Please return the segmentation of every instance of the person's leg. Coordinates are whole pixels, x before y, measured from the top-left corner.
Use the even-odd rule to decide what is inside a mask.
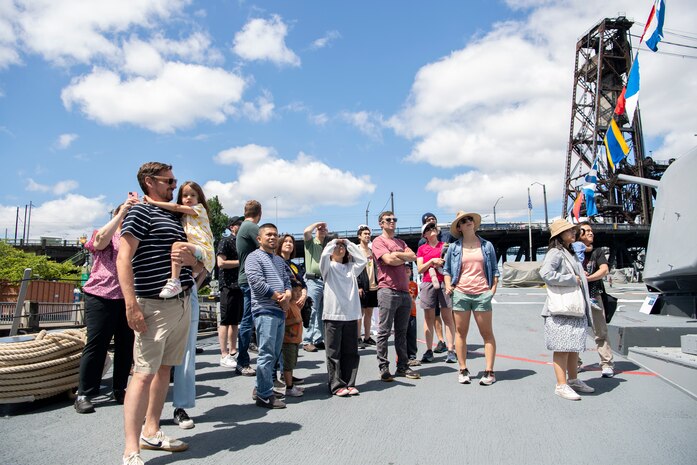
[[[397,367],[400,369],[405,369],[408,367],[407,338],[407,331],[411,309],[411,298],[409,294],[405,292],[399,293],[400,299],[398,308],[396,309],[394,317],[395,345],[395,349],[397,353]]]
[[[494,337],[492,320],[493,316],[493,311],[474,311],[474,318],[484,342],[484,346],[486,365],[486,371],[494,371],[494,366],[496,351],[496,342]]]
[[[434,329],[436,321],[435,310],[434,308],[424,308],[424,333],[426,344],[426,350],[433,350],[433,343]]]
[[[360,359],[357,341],[358,336],[357,327],[353,322],[347,321],[342,324],[341,367],[341,377],[346,383],[347,387],[354,387],[356,382],[358,367]]]
[[[443,332],[443,326],[441,316],[441,308],[440,303],[436,299],[434,323],[435,329],[435,333],[438,339],[438,342],[445,342],[445,338]]]
[[[280,319],[271,315],[262,314],[258,315],[254,318],[259,351],[257,360],[256,381],[257,395],[265,399],[270,398],[273,394],[273,371],[277,355],[277,350],[276,337],[278,333]]]
[[[441,316],[446,332],[447,340],[447,344],[448,350],[455,350],[455,326],[452,309],[448,307],[441,307]]]
[[[80,363],[80,370],[78,396],[93,397],[99,395],[102,375],[108,348],[114,331],[114,324],[116,317],[107,299],[85,294],[85,317],[87,329],[87,339]]]
[[[567,367],[568,379],[577,379],[578,375],[577,364],[578,356],[578,352],[569,352],[567,359]]]
[[[303,344],[306,345],[324,341],[322,334],[322,329],[323,323],[321,319],[322,315],[323,281],[315,279],[307,279],[306,283],[307,287],[307,296],[312,299],[312,303],[309,326],[304,330]]]
[[[196,388],[195,381],[195,364],[196,366],[195,353],[196,343],[198,334],[199,316],[199,306],[197,290],[194,285],[190,296],[191,308],[190,324],[188,338],[187,346],[182,364],[175,367],[173,390],[173,407],[186,409],[195,407]]]
[[[373,312],[373,307],[364,307],[363,310],[363,327],[364,341],[370,338],[371,327]]]
[[[159,430],[160,419],[169,386],[171,366],[167,365],[161,365],[150,384],[149,395],[149,400],[145,416],[145,423],[142,428],[143,436],[148,437],[154,436]],[[131,393],[127,392],[127,398]]]
[[[556,380],[557,385],[560,386],[566,384],[569,354],[569,352],[553,352],[553,363]]]
[[[126,389],[128,384],[128,380],[133,361],[134,332],[128,325],[124,299],[114,301],[115,321],[114,348],[113,381],[113,389],[116,397],[122,401],[121,395]]]
[[[408,324],[407,333],[407,352],[409,359],[416,359],[418,349],[417,342],[417,330],[416,317],[410,315]]]
[[[220,322],[218,328],[218,340],[220,348],[221,359],[225,358],[230,352],[228,339],[230,326],[228,323],[229,317],[229,313],[231,310],[231,305],[230,301],[231,297],[231,291],[227,286],[220,289]]]
[[[239,330],[239,326],[244,314],[244,295],[242,289],[235,287],[231,291],[232,295],[231,306],[233,310],[232,321],[228,328],[228,341],[229,353],[234,356],[238,354],[237,347],[238,336]]]
[[[454,324],[455,326],[455,348],[458,360],[460,370],[467,369],[467,336],[469,328],[471,311],[470,311],[465,295],[458,291],[454,291],[452,299]]]
[[[381,371],[389,368],[388,349],[388,341],[393,324],[396,310],[399,303],[395,295],[395,291],[388,289],[378,289],[379,323],[376,344],[376,350],[379,367]]]
[[[607,325],[605,318],[605,312],[602,301],[600,296],[594,300],[594,305],[592,305],[592,318],[593,330],[595,337],[595,342],[600,360],[601,368],[608,368],[612,369],[614,365],[612,350],[609,343]]]
[[[341,388],[346,387],[346,382],[342,379],[341,360],[341,345],[342,341],[341,326],[341,322],[328,320],[324,322],[325,324],[325,350],[328,378],[328,385],[329,389],[332,394]]]
[[[251,306],[251,292],[248,285],[242,284],[241,287],[243,294],[243,315],[239,326],[238,341],[238,348],[237,369],[239,370],[250,365],[250,359],[248,350],[251,340],[252,326],[254,323],[252,319]]]
[[[125,443],[124,456],[127,456],[134,452],[140,452],[140,444],[139,440],[143,424],[143,419],[146,415],[146,411],[148,407],[150,394],[150,388],[154,378],[154,374],[139,373],[135,371],[127,390],[124,405],[124,421]]]

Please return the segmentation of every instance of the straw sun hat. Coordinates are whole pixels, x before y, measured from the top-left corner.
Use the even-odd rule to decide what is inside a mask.
[[[452,236],[459,238],[462,235],[458,229],[458,224],[462,218],[469,216],[474,219],[474,227],[476,231],[481,225],[481,215],[477,213],[469,212],[469,213],[461,210],[457,213],[456,217],[453,221],[450,226],[450,231]]]
[[[562,233],[567,230],[576,228],[577,226],[571,223],[564,219],[558,219],[553,221],[549,228],[550,230],[550,239]]]

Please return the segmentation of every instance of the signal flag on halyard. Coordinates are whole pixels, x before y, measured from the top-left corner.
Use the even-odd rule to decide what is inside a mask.
[[[626,111],[630,124],[632,123],[636,108],[638,104],[640,85],[640,75],[639,56],[637,52],[634,59],[627,81],[626,85],[618,99],[614,113],[620,115]]]
[[[579,222],[580,212],[581,206],[584,198],[584,194],[583,191],[579,191],[573,205],[572,210],[573,215],[576,219],[577,222]]]
[[[604,143],[609,164],[613,170],[619,162],[625,158],[629,151],[629,148],[617,124],[613,118],[605,134]]]
[[[654,4],[647,20],[646,25],[641,38],[640,43],[645,40],[645,43],[648,48],[655,52],[658,50],[657,46],[663,37],[663,29],[665,14],[665,0],[655,0]]]

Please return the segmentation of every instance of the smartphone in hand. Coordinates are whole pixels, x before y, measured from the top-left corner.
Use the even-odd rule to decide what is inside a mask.
[[[129,201],[131,199],[138,200],[138,193],[136,192],[130,192],[128,193],[128,197]]]

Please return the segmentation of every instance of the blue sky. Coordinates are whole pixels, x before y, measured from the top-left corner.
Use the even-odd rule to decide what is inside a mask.
[[[139,187],[134,176],[142,163],[155,160],[173,164],[178,180],[197,180],[209,196],[217,195],[229,215],[239,214],[247,198],[262,201],[265,221],[277,221],[282,231],[299,232],[309,223],[325,220],[333,230],[353,229],[362,222],[369,202],[369,225],[377,227],[376,217],[394,191],[396,213],[401,227],[418,225],[422,212],[434,211],[442,222],[451,220],[459,209],[479,211],[491,223],[494,202],[498,221],[527,221],[527,189],[533,181],[546,184],[551,217],[559,215],[568,134],[576,39],[601,19],[622,13],[643,24],[651,6],[650,0],[564,1],[559,0],[322,2],[151,0],[0,0],[0,151],[5,185],[0,194],[0,234],[14,237],[16,210],[20,206],[20,237],[25,204],[33,203],[30,237],[49,236],[73,239],[106,222],[107,212]],[[697,117],[688,102],[696,100],[695,59],[643,53],[640,103],[646,145],[656,160],[677,157],[695,148]],[[668,1],[665,40],[697,46],[697,13],[688,0]],[[533,219],[542,220],[544,213],[541,188],[532,187]],[[694,51],[662,44],[661,51],[697,55]]]

